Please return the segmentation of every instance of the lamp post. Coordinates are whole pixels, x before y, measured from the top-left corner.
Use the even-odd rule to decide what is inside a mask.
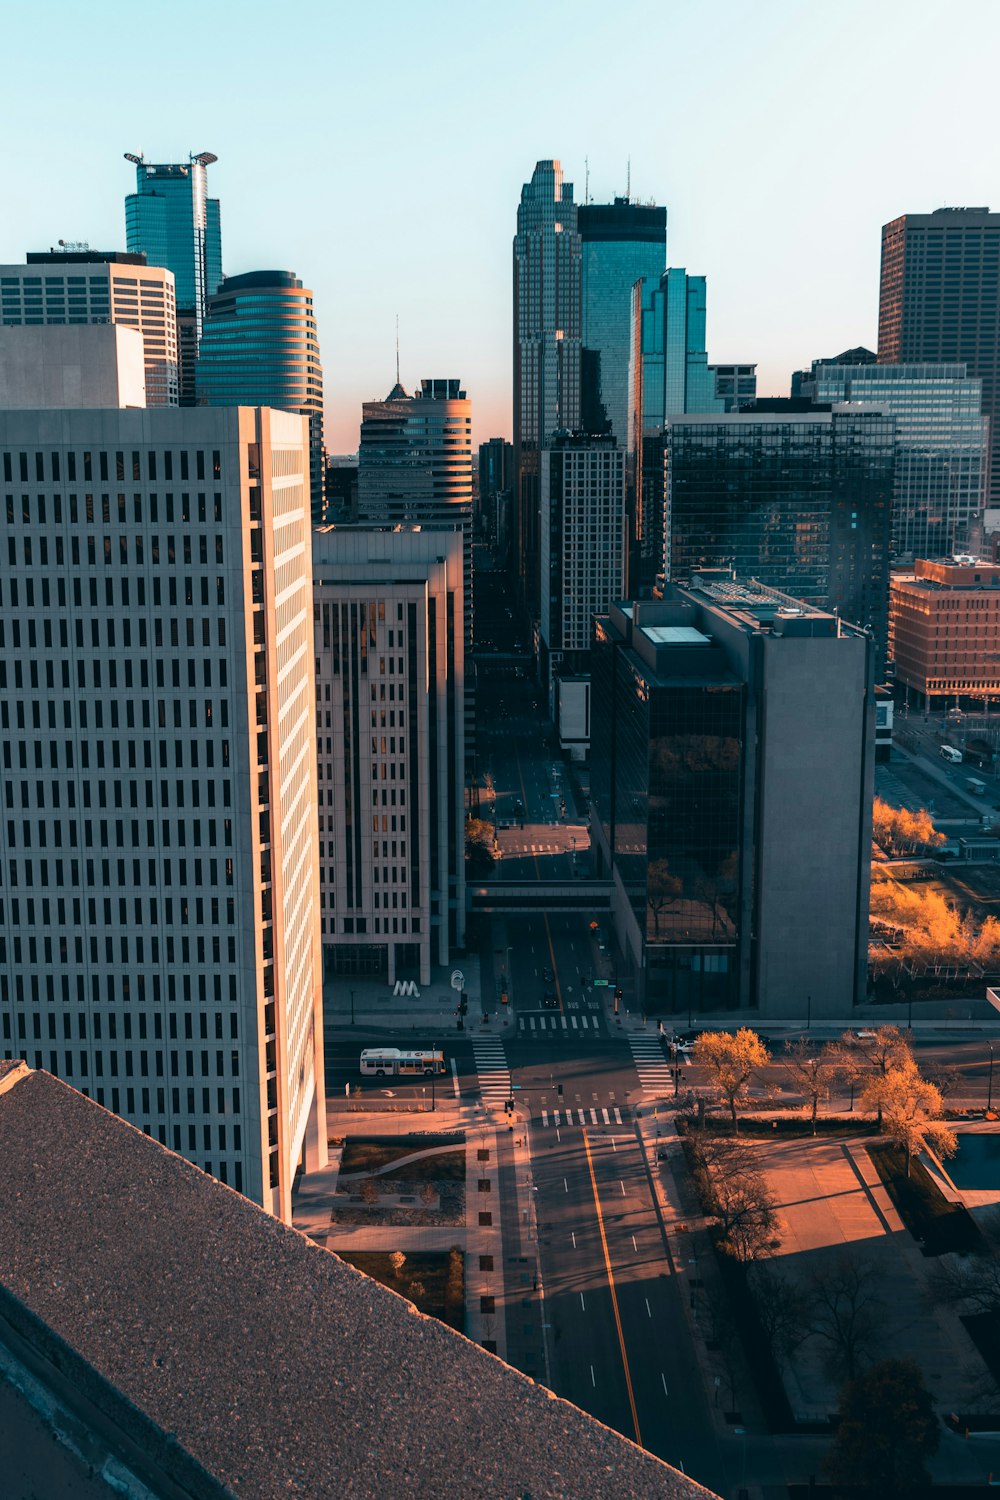
[[[350,1023],[352,1027],[355,1023],[355,1015],[354,1006],[355,992],[353,988],[350,990],[351,1008],[351,1019]]]
[[[436,1056],[436,1046],[432,1041],[432,1112],[436,1112],[436,1079],[437,1075]]]
[[[811,1030],[811,992],[807,997],[807,1031]]]
[[[994,1049],[992,1041],[988,1041],[990,1056],[989,1079],[988,1090],[987,1113],[992,1112],[992,1093],[993,1077]]]

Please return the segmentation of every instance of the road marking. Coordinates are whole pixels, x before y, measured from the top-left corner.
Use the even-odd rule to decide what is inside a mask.
[[[626,1383],[636,1440],[640,1447],[643,1446],[625,1345],[615,1285],[599,1198],[598,1190],[588,1138],[584,1131],[583,1141],[585,1149],[597,1216],[599,1231],[611,1296],[613,1312],[618,1336]]]
[[[634,1233],[631,1237],[632,1238],[633,1248],[635,1253],[638,1253],[638,1249]]]
[[[611,1138],[612,1149],[616,1154],[617,1148],[616,1143],[614,1138]]]
[[[585,1311],[585,1303],[584,1296],[583,1292],[580,1292],[581,1309]]]
[[[541,1117],[543,1125],[548,1126],[548,1114],[546,1110],[541,1111]]]
[[[453,1077],[453,1087],[455,1096],[460,1098],[460,1092],[456,1059],[452,1057],[451,1062],[451,1066]]]
[[[666,1382],[665,1375],[661,1371],[661,1380],[664,1390],[665,1396],[668,1396],[668,1390]]]
[[[571,1023],[573,1028],[578,1028],[578,1020],[575,1014],[571,1016]]]
[[[644,1298],[648,1317],[649,1315],[650,1320],[652,1316],[648,1298]]]
[[[560,1111],[555,1109],[554,1114],[554,1122],[557,1128],[559,1127],[560,1123]]]
[[[620,1124],[624,1123],[623,1122],[619,1107],[614,1107],[614,1115],[615,1123]]]
[[[568,1192],[568,1182],[565,1176],[564,1178],[564,1189],[567,1194]]]
[[[621,1189],[622,1195],[625,1196],[626,1192],[624,1185],[624,1183],[620,1180],[619,1184]]]
[[[610,1124],[610,1120],[609,1113],[607,1108],[602,1108],[602,1112],[603,1122],[606,1124]]]
[[[596,1389],[596,1380],[593,1366],[591,1363],[590,1370],[592,1381],[592,1386]]]
[[[561,1134],[558,1128],[556,1130],[557,1142],[561,1143]]]
[[[532,1031],[536,1029],[536,1021],[534,1016],[529,1016],[529,1026]]]
[[[577,1248],[576,1242],[575,1231],[571,1231],[571,1236],[574,1250]]]
[[[590,1112],[592,1122],[596,1125],[598,1122],[596,1109],[592,1108],[591,1107]]]

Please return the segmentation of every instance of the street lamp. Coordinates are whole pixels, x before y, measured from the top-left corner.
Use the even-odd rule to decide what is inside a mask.
[[[994,1049],[992,1041],[988,1041],[987,1044],[989,1048],[990,1056],[989,1081],[988,1090],[987,1113],[992,1112],[992,1095],[993,1075]]]
[[[355,1016],[354,1005],[355,993],[354,989],[350,989],[351,1009],[351,1019],[350,1023],[353,1027],[355,1023]]]

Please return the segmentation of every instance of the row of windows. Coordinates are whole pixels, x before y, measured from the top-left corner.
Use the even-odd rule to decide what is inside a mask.
[[[173,1007],[181,997],[188,1006],[196,1000],[200,1005],[223,1004],[223,975],[217,970],[211,977],[211,996],[209,992],[209,976],[201,971],[197,976],[197,985],[190,972],[179,976],[169,971],[162,985],[159,972],[153,973],[148,987],[146,974],[120,976],[120,995],[114,974],[107,975],[103,984],[99,975],[91,974],[90,1001],[95,1007],[101,1004],[131,1006],[134,996],[138,1006],[139,1039],[146,1039],[146,1013],[143,1008],[150,993],[154,1004],[159,1005],[164,991],[169,1006]],[[44,975],[44,986],[38,973],[25,976],[19,973],[10,978],[0,974],[0,996],[6,1003],[12,991],[19,1005],[23,1005],[28,997],[33,1005],[55,1005],[58,999],[63,1005],[88,1003],[85,974]],[[173,964],[177,951],[183,963],[191,962],[190,939],[185,934],[178,945],[171,936],[165,939],[169,965]],[[237,1000],[236,975],[230,972],[226,988],[227,1002],[234,1017]],[[162,1040],[162,1025],[159,1012],[153,1012],[154,1039]],[[122,1035],[131,1040],[131,1011],[126,1008]],[[109,1039],[116,1040],[116,1022],[108,1014]],[[95,1029],[95,1038],[100,1039],[100,1031]],[[177,1039],[172,1029],[170,1039]]]
[[[211,1032],[216,1040],[223,1040],[225,1018],[221,1011],[213,1013],[171,1010],[167,1015],[169,1040],[178,1040],[181,1029],[185,1040],[194,1040],[196,1028],[201,1040],[209,1040]],[[127,1009],[120,1017],[112,1010],[103,1015],[96,1010],[90,1018],[85,1010],[76,1011],[76,1040],[88,1041],[88,1020],[92,1028],[93,1040],[102,1040],[102,1030],[106,1024],[108,1040],[117,1040],[119,1018],[122,1024],[122,1038],[131,1042],[133,1033],[133,1013]],[[65,1010],[62,1014],[62,1039],[68,1041],[74,1038],[73,1013]],[[144,1011],[139,1011],[136,1016],[138,1040],[147,1040],[149,1015]],[[31,1014],[31,1032],[34,1040],[42,1040],[42,1016],[38,1011]],[[57,1040],[57,1015],[50,1011],[46,1018],[48,1040]],[[22,1041],[28,1037],[27,1016],[22,1012],[17,1017],[17,1038]],[[163,1033],[161,1012],[152,1013],[154,1040],[162,1040]],[[238,1015],[234,1011],[229,1013],[229,1039],[238,1040]],[[3,1037],[10,1041],[12,1034],[9,1015],[3,1017]],[[224,1104],[220,1103],[220,1110],[224,1111]]]
[[[33,453],[4,450],[2,465],[3,478],[8,483],[14,480],[15,470],[20,481],[29,482],[29,469],[36,481],[44,481],[47,458],[50,479],[62,483],[63,458],[65,462],[65,480],[75,482],[79,476],[85,482],[95,480],[108,481],[113,463],[116,480],[124,481],[126,476],[126,450],[103,451],[84,450],[78,455],[73,449],[64,454],[58,448]],[[205,450],[195,450],[192,475],[191,453],[187,449],[176,452],[171,449],[157,450],[147,447],[147,478],[156,482],[158,468],[167,482],[174,479],[174,459],[178,460],[178,476],[182,481],[193,478],[203,480],[208,475],[209,461]],[[129,450],[129,467],[132,480],[141,480],[141,450]],[[212,450],[210,462],[212,476],[216,481],[222,477],[221,450]]]

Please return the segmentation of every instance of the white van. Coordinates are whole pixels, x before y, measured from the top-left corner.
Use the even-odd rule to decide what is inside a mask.
[[[955,748],[949,745],[942,745],[940,748],[940,754],[941,758],[952,764],[960,764],[963,759],[962,752]]]

